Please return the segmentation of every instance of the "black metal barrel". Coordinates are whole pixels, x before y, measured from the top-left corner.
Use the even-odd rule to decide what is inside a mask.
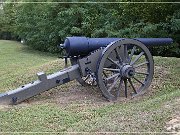
[[[126,38],[96,38],[78,37],[67,37],[62,47],[66,50],[68,56],[71,56],[86,55],[92,51],[93,51],[100,48],[101,47],[105,47],[110,43],[114,41],[125,39]],[[170,38],[133,38],[141,42],[147,46],[147,47],[167,45],[172,43],[174,41]]]

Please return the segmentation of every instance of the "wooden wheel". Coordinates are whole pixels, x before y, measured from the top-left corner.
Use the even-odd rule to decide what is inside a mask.
[[[97,69],[97,82],[100,89],[105,97],[109,100],[115,100],[122,95],[126,97],[131,96],[135,96],[144,93],[151,83],[153,76],[154,68],[153,59],[151,54],[146,46],[137,40],[133,39],[124,39],[117,41],[113,42],[106,47],[103,51],[101,56],[99,59]]]

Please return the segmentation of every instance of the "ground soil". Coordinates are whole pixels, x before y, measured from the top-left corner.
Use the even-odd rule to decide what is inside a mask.
[[[53,103],[57,104],[61,107],[63,107],[68,106],[72,104],[74,105],[75,104],[79,105],[78,111],[80,109],[85,109],[86,107],[91,108],[106,106],[110,104],[126,102],[130,102],[143,99],[154,95],[158,90],[161,86],[164,78],[165,78],[169,71],[165,67],[155,66],[155,72],[153,81],[148,89],[148,90],[143,96],[139,96],[135,98],[132,99],[131,97],[125,98],[123,97],[119,99],[115,102],[107,102],[107,101],[102,95],[98,87],[94,87],[90,86],[84,87],[79,84],[75,81],[73,81],[67,84],[54,88],[50,90],[27,100],[18,105],[19,107],[28,106],[36,104]],[[174,113],[172,117],[167,123],[165,127],[165,129],[169,132],[180,132],[180,109],[175,112]],[[10,106],[2,106],[1,104],[0,109],[7,109],[12,107]],[[173,104],[176,105],[180,106],[180,100],[179,98],[176,103]],[[165,106],[168,107],[168,105]]]

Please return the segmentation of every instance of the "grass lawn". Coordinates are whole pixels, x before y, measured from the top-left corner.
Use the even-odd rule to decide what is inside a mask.
[[[145,95],[132,99],[129,98],[116,101],[116,103],[108,102],[101,96],[101,94],[96,87],[83,87],[75,81],[69,83],[52,89],[25,101],[19,105],[11,106],[0,106],[0,132],[76,132],[123,132],[167,132],[167,122],[177,117],[180,117],[180,59],[176,58],[154,57],[155,65],[155,73],[153,82],[149,90]],[[21,85],[32,81],[33,80],[37,79],[36,73],[40,71],[44,71],[48,74],[56,71],[64,67],[63,60],[57,58],[57,56],[50,54],[32,50],[27,47],[16,42],[0,40],[0,92],[4,92],[10,89],[13,89]],[[175,129],[174,133],[180,129]]]

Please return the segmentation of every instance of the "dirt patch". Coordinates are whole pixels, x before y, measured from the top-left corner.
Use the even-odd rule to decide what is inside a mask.
[[[178,116],[176,116],[170,120],[167,124],[168,125],[166,129],[167,131],[176,132],[180,132],[180,117]]]
[[[87,106],[92,107],[90,108],[104,106],[111,104],[118,103],[130,102],[133,101],[141,100],[150,96],[151,96],[161,87],[163,80],[168,73],[168,71],[166,68],[158,66],[155,66],[155,72],[153,81],[148,89],[148,93],[147,91],[143,96],[139,96],[135,98],[127,97],[129,98],[121,97],[116,101],[114,102],[107,102],[107,100],[103,97],[101,92],[98,87],[87,86],[85,87],[81,86],[78,82],[74,81],[52,89],[48,91],[42,93],[25,101],[18,105],[16,106],[22,107],[31,105],[36,104],[53,103],[58,105],[62,107],[73,105],[77,104],[78,105],[82,107]],[[5,107],[0,107],[0,110],[4,108],[7,108]]]
[[[0,110],[7,110],[12,107],[8,105],[0,105]]]
[[[99,105],[114,104],[111,102],[107,102],[107,101],[102,95],[98,87],[87,86],[85,87],[81,86],[78,82],[74,81],[71,82],[63,85],[52,89],[37,96],[33,98],[27,100],[26,103],[31,103],[52,102],[57,104],[61,106],[65,106],[71,104],[86,104],[90,105],[96,104],[98,107]],[[155,69],[154,78],[147,92],[142,96],[137,97],[132,99],[131,97],[126,98],[122,97],[117,100],[116,103],[128,102],[134,100],[139,100],[153,95],[163,84],[164,83],[162,83],[167,74],[169,74],[168,69],[163,67],[157,66],[155,66]]]
[[[180,98],[176,100],[175,102],[171,103],[170,103],[165,106],[166,108],[173,107],[173,115],[170,119],[166,124],[165,129],[169,132],[177,132],[178,135],[178,131],[180,135]]]
[[[170,74],[170,73],[167,68],[160,66],[155,66],[154,71],[153,81],[152,82],[149,88],[148,87],[148,91],[145,95],[147,94],[152,95],[158,90],[160,89],[163,84],[165,79],[166,79],[167,75]]]

